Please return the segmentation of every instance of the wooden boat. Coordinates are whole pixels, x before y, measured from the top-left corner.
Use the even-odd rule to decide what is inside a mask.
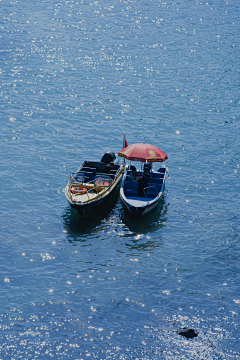
[[[88,211],[101,205],[108,200],[112,193],[117,187],[119,184],[125,169],[124,165],[115,164],[109,173],[103,173],[104,169],[110,161],[104,162],[102,157],[102,161],[84,161],[77,172],[70,175],[70,179],[65,189],[65,195],[72,208],[76,208],[80,215]]]
[[[131,161],[139,161],[145,164],[138,170],[133,178],[131,169],[136,167],[130,165],[125,171],[120,191],[121,200],[128,210],[134,217],[139,218],[153,209],[157,206],[163,194],[169,170],[165,167],[161,167],[156,171],[152,170],[152,163],[157,162],[163,162],[168,158],[166,154],[157,147],[147,144],[141,143],[128,146],[124,134],[124,148],[117,154]]]

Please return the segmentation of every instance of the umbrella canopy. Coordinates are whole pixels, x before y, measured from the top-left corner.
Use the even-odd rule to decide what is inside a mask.
[[[118,154],[120,156],[132,161],[151,162],[162,162],[168,159],[167,155],[165,153],[155,146],[149,144],[141,143],[137,143],[135,144],[129,145],[129,146],[121,150]]]

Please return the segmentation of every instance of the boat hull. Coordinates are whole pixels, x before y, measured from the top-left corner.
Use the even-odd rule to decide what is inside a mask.
[[[144,206],[135,206],[124,200],[124,199],[120,194],[120,197],[127,210],[131,213],[134,218],[141,218],[141,217],[149,212],[155,208],[158,204],[162,196],[158,198],[160,199],[156,201],[152,204]]]

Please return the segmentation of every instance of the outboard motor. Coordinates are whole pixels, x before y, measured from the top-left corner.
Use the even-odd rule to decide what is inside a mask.
[[[108,163],[113,162],[116,158],[115,153],[111,151],[107,151],[109,152],[106,152],[103,156],[101,160],[101,162]]]
[[[145,163],[143,169],[144,173],[146,174],[150,174],[150,172],[152,169],[152,163]]]

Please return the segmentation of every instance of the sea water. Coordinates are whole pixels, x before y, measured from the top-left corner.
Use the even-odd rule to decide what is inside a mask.
[[[240,67],[240,31],[239,27],[240,5],[239,0],[183,1],[138,0],[100,1],[71,0],[67,1],[3,0],[0,4],[0,109],[1,192],[0,199],[0,359],[240,359],[239,329],[240,299],[240,230],[239,197],[240,149],[239,81]],[[168,155],[169,176],[162,201],[158,207],[140,220],[131,219],[116,192],[108,204],[81,217],[67,202],[63,193],[71,172],[75,172],[84,160],[99,160],[107,150],[121,151],[124,132],[129,143],[143,142],[158,146]],[[193,339],[187,339],[177,334],[177,330],[184,327],[194,328],[199,334]]]

